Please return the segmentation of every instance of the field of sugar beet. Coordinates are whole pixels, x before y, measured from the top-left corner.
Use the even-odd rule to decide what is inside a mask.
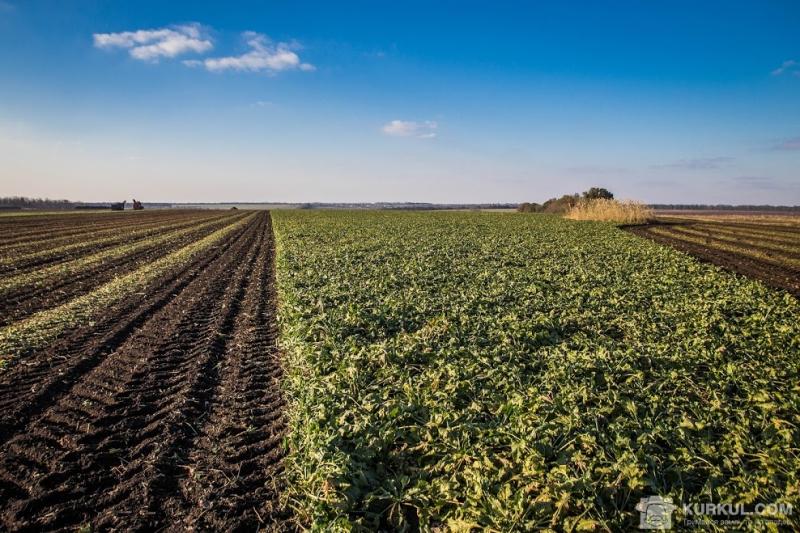
[[[791,220],[673,220],[632,228],[525,213],[283,210],[279,211],[157,210],[140,212],[18,215],[0,216],[0,529],[9,531],[172,530],[290,530],[511,531],[526,530],[616,531],[639,526],[638,500],[657,494],[679,504],[673,521],[685,519],[681,504],[713,502],[800,504],[800,304],[797,299],[798,226]],[[743,518],[744,529],[799,528],[800,510],[791,513]]]

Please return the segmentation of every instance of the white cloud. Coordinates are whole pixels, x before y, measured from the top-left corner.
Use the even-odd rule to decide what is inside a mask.
[[[800,70],[798,70],[798,62],[792,59],[783,62],[780,67],[775,69],[770,73],[774,76],[778,76],[788,71],[793,71],[795,75],[800,74]]]
[[[202,35],[201,28],[197,23],[166,28],[120,32],[116,33],[93,33],[94,46],[98,48],[119,48],[128,49],[130,55],[136,59],[146,61],[156,61],[161,57],[175,57],[189,52],[203,53],[213,49],[213,43]]]
[[[184,61],[185,65],[193,67],[203,67],[212,72],[218,72],[229,70],[254,72],[263,71],[277,72],[287,70],[314,71],[315,67],[311,64],[302,62],[295,51],[299,46],[295,43],[287,43],[281,42],[274,44],[264,35],[253,32],[246,32],[242,34],[251,50],[241,55]]]
[[[421,122],[397,120],[393,120],[382,127],[382,132],[387,135],[391,136],[402,137],[431,138],[436,137],[436,131],[438,124],[434,121],[427,121]]]

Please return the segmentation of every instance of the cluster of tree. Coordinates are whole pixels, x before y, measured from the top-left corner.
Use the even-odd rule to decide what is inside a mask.
[[[541,204],[524,202],[517,207],[518,212],[536,212],[558,214],[563,214],[583,199],[587,200],[598,199],[614,199],[613,194],[605,188],[593,187],[581,194],[565,195],[559,198],[552,198]]]
[[[72,209],[75,204],[67,200],[57,200],[37,198],[17,197],[0,197],[0,209],[8,210],[11,209],[44,209],[48,210],[67,209]]]

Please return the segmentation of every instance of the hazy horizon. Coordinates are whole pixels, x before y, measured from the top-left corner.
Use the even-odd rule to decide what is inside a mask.
[[[661,5],[634,2],[550,4],[461,2],[384,4],[353,2],[348,4],[232,2],[220,7],[188,2],[0,1],[0,195],[59,198],[95,202],[134,197],[154,203],[238,203],[227,198],[256,199],[261,203],[368,203],[375,202],[484,203],[537,202],[600,185],[618,196],[659,204],[800,205],[800,5],[794,2],[673,2]]]

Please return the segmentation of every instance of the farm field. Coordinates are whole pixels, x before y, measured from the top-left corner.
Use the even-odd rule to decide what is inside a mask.
[[[727,269],[758,279],[771,286],[785,290],[800,297],[800,216],[788,214],[768,214],[756,212],[673,212],[660,213],[656,223],[642,226],[632,226],[627,229],[636,234],[670,246]]]
[[[4,294],[0,346],[0,530],[254,530],[258,529],[375,530],[621,530],[638,525],[638,499],[655,493],[685,503],[716,501],[797,503],[800,492],[800,303],[792,296],[603,223],[569,221],[554,216],[510,213],[279,210],[274,212],[197,210],[0,217],[0,292]],[[798,528],[797,515],[776,517]]]
[[[419,213],[275,212],[281,333],[290,427],[286,467],[288,496],[301,520],[321,528],[417,529],[510,531],[553,527],[565,530],[626,530],[638,527],[637,501],[652,494],[672,497],[674,502],[797,502],[800,489],[800,388],[800,306],[795,298],[602,223],[573,222],[545,215],[481,213]],[[782,518],[799,527],[796,515]]]
[[[4,218],[0,225],[4,269],[0,282],[4,295],[4,326],[0,331],[0,436],[3,452],[0,456],[0,529],[11,531],[76,530],[82,527],[125,530],[258,528],[262,523],[282,520],[277,501],[284,426],[274,334],[273,247],[270,218],[267,212],[157,212]]]

